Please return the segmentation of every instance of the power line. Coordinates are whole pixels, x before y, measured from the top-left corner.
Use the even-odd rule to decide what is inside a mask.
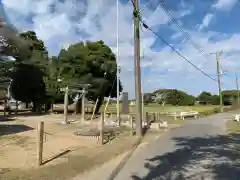
[[[208,60],[211,60],[212,59],[210,55],[211,54],[208,54],[197,44],[193,41],[189,33],[183,30],[183,29],[180,24],[180,21],[175,18],[168,9],[164,6],[163,2],[161,2],[159,3],[161,7],[172,21],[179,29],[184,35],[185,37],[185,39],[189,40],[190,44],[200,53]],[[228,71],[223,69],[221,65],[220,66],[220,62],[219,64],[220,68],[223,74],[226,75],[227,75]],[[225,74],[224,72],[225,70]]]
[[[135,10],[134,12],[134,16],[139,16],[139,19],[142,24],[143,27],[151,32],[157,37],[166,45],[170,47],[173,51],[185,60],[196,69],[209,78],[214,81],[217,82],[217,80],[213,78],[206,73],[202,70],[199,68],[189,60],[185,57],[171,45],[162,37],[159,35],[148,26],[142,19],[138,11],[136,11],[136,8],[134,3],[133,0],[131,0]]]
[[[189,40],[193,47],[205,57],[205,58],[209,60],[210,59],[210,55],[204,52],[203,48],[202,48],[197,44],[193,41],[189,33],[183,30],[179,22],[171,13],[163,4],[164,3],[160,3],[160,5],[161,7],[172,21],[174,24],[175,22],[175,24],[184,35],[187,40]]]

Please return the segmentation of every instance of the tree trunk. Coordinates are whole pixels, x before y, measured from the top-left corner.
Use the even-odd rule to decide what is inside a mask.
[[[50,112],[53,113],[54,109],[54,100],[52,100],[51,103],[50,108]]]
[[[37,112],[37,106],[36,101],[33,101],[32,112]]]
[[[50,102],[46,102],[45,105],[45,113],[46,113],[50,110],[51,110],[52,103]]]
[[[76,114],[80,114],[81,112],[82,105],[81,100],[80,98],[76,104],[75,109]]]
[[[16,103],[15,115],[16,114],[18,114],[18,112],[19,106],[18,108],[19,104],[17,100]]]
[[[98,101],[96,107],[94,114],[98,113],[103,102],[104,98],[103,96],[100,96]]]
[[[4,103],[4,116],[6,116],[7,108],[7,100],[5,98]]]
[[[37,102],[36,105],[36,112],[40,114],[42,113],[42,108],[41,103]]]
[[[23,103],[23,107],[24,109],[28,109],[29,108],[29,104],[30,103],[27,102]]]
[[[41,103],[37,102],[39,101],[34,101],[33,104],[32,112],[37,113],[41,113],[42,112],[42,108]]]

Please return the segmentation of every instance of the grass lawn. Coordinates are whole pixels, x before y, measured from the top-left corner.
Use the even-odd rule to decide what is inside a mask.
[[[226,126],[228,134],[229,133],[240,134],[240,122],[234,121],[233,120],[229,120],[228,122],[227,120]]]
[[[144,105],[144,111],[147,112],[164,112],[162,111],[169,112],[174,112],[187,111],[192,110],[200,112],[198,113],[203,113],[207,111],[211,111],[219,107],[220,106],[209,105],[203,106],[197,105],[199,106],[171,106],[169,105],[163,106],[156,104],[147,104],[149,105]],[[112,112],[112,113],[116,112],[116,104],[110,104],[107,109],[108,112]],[[134,105],[132,106],[130,106],[130,112],[133,113],[134,113],[135,109],[136,106]],[[122,108],[120,103],[120,112]],[[102,111],[104,107],[103,105],[102,109]]]
[[[169,124],[173,124],[182,125],[184,124],[184,120],[179,119],[173,120],[175,119],[169,119],[168,122]]]
[[[177,117],[176,121],[173,116],[161,115],[160,116],[159,115],[160,121],[164,120],[168,122],[168,124],[171,124],[169,125],[173,124],[180,125],[184,124],[184,120],[178,119]],[[159,120],[155,121],[158,122]]]

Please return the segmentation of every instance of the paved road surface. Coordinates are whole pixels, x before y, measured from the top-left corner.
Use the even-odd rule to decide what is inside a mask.
[[[225,122],[232,117],[232,113],[224,113],[204,118],[200,120],[190,120],[182,127],[174,129],[140,150],[135,152],[121,171],[120,171],[115,180],[191,180],[240,180],[240,170],[232,163],[240,157],[235,152],[235,148],[231,145],[237,142],[239,138],[233,139],[226,135],[225,128]]]

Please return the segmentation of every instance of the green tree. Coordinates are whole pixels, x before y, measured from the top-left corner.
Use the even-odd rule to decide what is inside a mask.
[[[224,105],[232,105],[237,102],[238,91],[236,90],[224,90],[226,91],[222,91],[223,101]]]
[[[212,104],[212,99],[213,101],[212,96],[213,95],[209,92],[203,91],[205,92],[203,92],[197,97],[198,101],[200,101],[201,104]]]
[[[10,56],[17,60],[20,59],[26,59],[31,54],[31,50],[29,47],[29,42],[19,36],[19,34],[17,30],[7,24],[0,22],[0,48],[1,56]]]
[[[184,92],[176,89],[160,89],[152,93],[157,94],[164,94],[167,96],[165,97],[164,97],[166,105],[167,104],[182,106],[194,105],[196,99],[195,97]]]
[[[99,41],[95,42],[85,42],[87,43],[80,42],[72,45],[66,50],[61,50],[58,58],[61,65],[59,68],[59,76],[63,81],[66,84],[74,86],[74,85],[82,83],[88,84],[92,85],[88,92],[87,97],[90,100],[94,101],[98,100],[96,111],[97,113],[103,101],[105,96],[116,97],[117,94],[116,87],[117,82],[116,77],[117,70],[116,59],[115,55],[107,45],[105,45],[103,41]],[[122,86],[120,82],[120,93],[122,90]]]
[[[12,74],[12,76],[11,91],[14,99],[24,102],[28,103],[29,102],[33,102],[34,104],[34,109],[39,108],[40,108],[41,103],[43,103],[45,98],[46,93],[45,90],[45,84],[43,80],[43,74],[40,69],[36,66],[27,64],[19,64],[14,70]]]
[[[212,98],[212,105],[219,105],[220,103],[220,99],[219,95],[213,95]]]
[[[28,103],[33,101],[33,110],[36,111],[36,110],[40,111],[41,104],[45,102],[46,96],[45,84],[44,79],[48,74],[48,70],[49,60],[47,56],[47,51],[42,41],[37,38],[36,34],[32,30],[24,33],[20,34],[21,39],[28,42],[26,49],[28,49],[31,51],[25,52],[18,51],[20,55],[25,53],[28,55],[23,56],[19,56],[16,60],[14,67],[14,71],[12,74],[11,92],[14,98],[14,99]]]
[[[145,106],[146,105],[152,102],[153,102],[152,94],[150,93],[144,93],[143,97],[144,101]]]

